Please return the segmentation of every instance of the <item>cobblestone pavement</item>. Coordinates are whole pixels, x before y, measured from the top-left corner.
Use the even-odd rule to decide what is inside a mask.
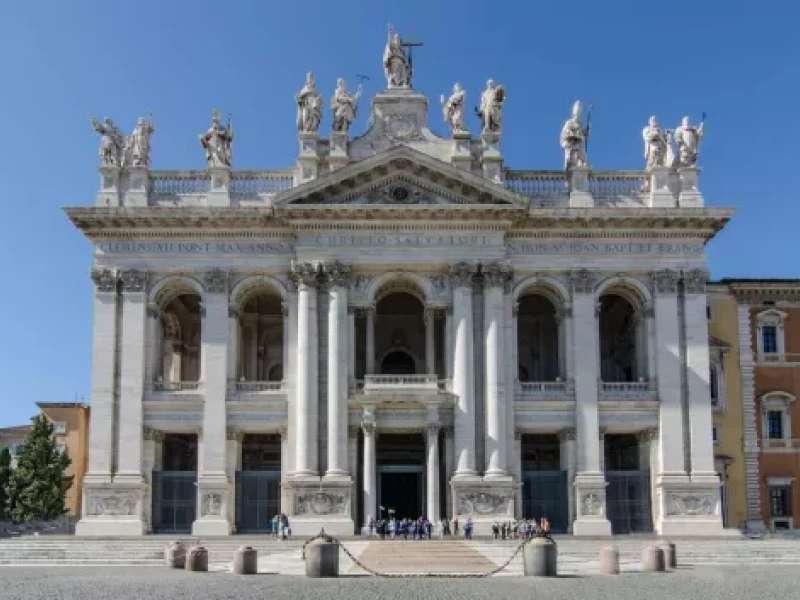
[[[302,577],[270,575],[237,576],[226,573],[191,573],[146,567],[111,568],[13,567],[0,569],[0,599],[29,600],[139,600],[228,599],[245,600],[269,598],[298,600],[347,598],[376,600],[425,598],[466,600],[495,598],[512,599],[522,598],[604,600],[672,599],[695,600],[770,598],[797,598],[800,587],[800,572],[793,566],[723,567],[680,568],[677,572],[654,574],[632,573],[615,577],[593,576],[550,579],[526,578],[476,579],[405,579],[391,580],[363,577],[346,577],[334,580],[310,580]]]

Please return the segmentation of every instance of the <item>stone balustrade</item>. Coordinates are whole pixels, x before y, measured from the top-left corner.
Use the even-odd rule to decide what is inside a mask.
[[[621,382],[606,382],[600,381],[600,400],[610,400],[614,401],[621,400],[657,400],[657,390],[655,381]]]
[[[156,381],[152,383],[152,391],[164,393],[187,392],[195,392],[202,389],[202,382],[198,381]]]
[[[547,381],[543,382],[518,382],[515,398],[518,401],[570,400],[574,400],[574,384],[569,381]]]
[[[364,379],[363,394],[388,392],[392,393],[403,392],[415,393],[422,392],[433,392],[435,393],[439,391],[439,381],[437,375],[433,374],[425,374],[421,375],[366,375]]]
[[[284,381],[236,381],[233,386],[235,392],[281,392],[284,388]]]

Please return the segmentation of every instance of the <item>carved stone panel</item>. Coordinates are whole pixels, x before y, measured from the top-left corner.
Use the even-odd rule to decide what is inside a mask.
[[[590,492],[582,494],[580,502],[580,510],[582,516],[593,516],[602,517],[604,511],[603,500],[600,494],[595,492]]]
[[[127,516],[136,514],[137,496],[136,492],[124,491],[96,490],[89,493],[87,498],[88,502],[87,514],[93,516]]]
[[[588,294],[593,293],[598,281],[598,277],[597,274],[586,269],[581,269],[570,273],[570,279],[575,293],[582,294]]]
[[[201,517],[216,516],[222,516],[223,502],[223,497],[221,492],[204,492],[201,497],[201,512],[200,510]]]
[[[319,492],[310,492],[304,491],[298,493],[295,498],[295,515],[326,516],[338,515],[345,516],[349,516],[350,512],[349,499],[349,495],[346,493],[318,491]]]
[[[469,515],[487,516],[492,515],[508,515],[512,496],[500,493],[487,491],[464,491],[458,493],[457,500],[458,510],[458,514]]]
[[[715,494],[686,494],[668,493],[665,500],[665,504],[666,516],[713,516],[716,514],[718,498]]]

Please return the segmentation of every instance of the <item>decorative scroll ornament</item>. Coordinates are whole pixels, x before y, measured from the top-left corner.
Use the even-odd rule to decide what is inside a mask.
[[[716,514],[717,500],[717,496],[713,494],[667,494],[665,502],[667,516],[712,516]]]
[[[656,291],[661,294],[673,294],[677,293],[678,273],[675,271],[667,269],[651,272],[651,280]]]
[[[496,515],[505,515],[508,511],[510,500],[510,496],[486,492],[467,492],[458,495],[459,514]]]
[[[570,273],[570,279],[575,293],[588,294],[593,293],[597,284],[598,278],[597,274],[587,269],[581,269]]]
[[[121,271],[120,276],[123,291],[128,292],[145,292],[146,290],[148,279],[148,272],[136,269],[127,270]]]
[[[295,515],[318,515],[322,516],[333,515],[345,515],[349,514],[349,504],[347,495],[320,491],[316,492],[306,493],[297,495],[295,501]]]
[[[316,287],[318,284],[318,269],[316,264],[308,262],[292,262],[291,269],[289,275],[290,279],[299,287],[301,286],[308,287]]]
[[[88,514],[95,516],[119,516],[134,515],[137,502],[136,494],[132,492],[108,491],[97,490],[99,491],[93,491],[88,494]]]
[[[329,284],[333,287],[347,287],[351,277],[351,266],[337,261],[329,263],[324,263],[322,266],[322,272],[327,277]]]
[[[201,509],[201,517],[210,516],[222,516],[222,494],[218,492],[210,492],[202,494]]]
[[[602,516],[603,510],[603,504],[601,496],[597,493],[593,492],[585,493],[581,498],[581,514],[585,516]]]
[[[473,278],[477,271],[477,265],[468,262],[462,261],[449,265],[449,274],[454,287],[471,287]]]
[[[93,269],[90,274],[90,276],[95,285],[98,292],[116,292],[117,278],[113,271],[109,269]]]
[[[706,283],[709,278],[708,272],[702,269],[694,269],[684,273],[684,280],[685,292],[688,294],[703,294],[706,290]]]
[[[511,279],[513,271],[509,265],[498,262],[493,262],[488,264],[483,265],[482,269],[485,285],[488,287],[504,287],[507,282]]]
[[[221,269],[213,269],[203,274],[202,280],[205,290],[209,293],[224,293],[227,291],[228,279],[228,273]]]

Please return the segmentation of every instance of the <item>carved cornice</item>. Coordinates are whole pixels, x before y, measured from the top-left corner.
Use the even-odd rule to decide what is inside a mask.
[[[706,270],[700,269],[695,269],[684,272],[684,289],[686,294],[704,294],[706,291],[706,284],[709,279],[709,274]]]
[[[116,292],[117,286],[117,278],[114,272],[110,269],[96,269],[91,269],[90,277],[94,283],[97,292],[106,292],[104,293]]]
[[[203,285],[206,292],[216,294],[221,294],[227,292],[229,276],[225,270],[221,269],[213,269],[203,273],[202,277]]]
[[[326,262],[321,265],[322,274],[327,278],[327,281],[331,287],[340,287],[347,288],[351,279],[351,266],[337,261],[332,262]]]
[[[307,262],[293,262],[289,274],[289,278],[299,287],[317,287],[319,283],[319,278],[318,267],[315,263]]]
[[[678,272],[670,269],[662,269],[664,270],[655,271],[650,273],[650,277],[653,288],[658,294],[676,294],[679,276]]]
[[[147,291],[148,277],[148,273],[145,271],[137,269],[128,269],[120,272],[120,279],[123,291],[131,293],[142,293]]]
[[[449,274],[453,287],[471,287],[473,279],[478,270],[477,265],[466,261],[449,264]]]
[[[505,288],[513,276],[513,270],[511,266],[505,263],[497,262],[494,262],[482,265],[482,271],[485,287],[501,287]]]
[[[579,294],[593,294],[599,279],[598,274],[587,269],[581,269],[570,272],[569,276],[572,287],[574,293]]]

